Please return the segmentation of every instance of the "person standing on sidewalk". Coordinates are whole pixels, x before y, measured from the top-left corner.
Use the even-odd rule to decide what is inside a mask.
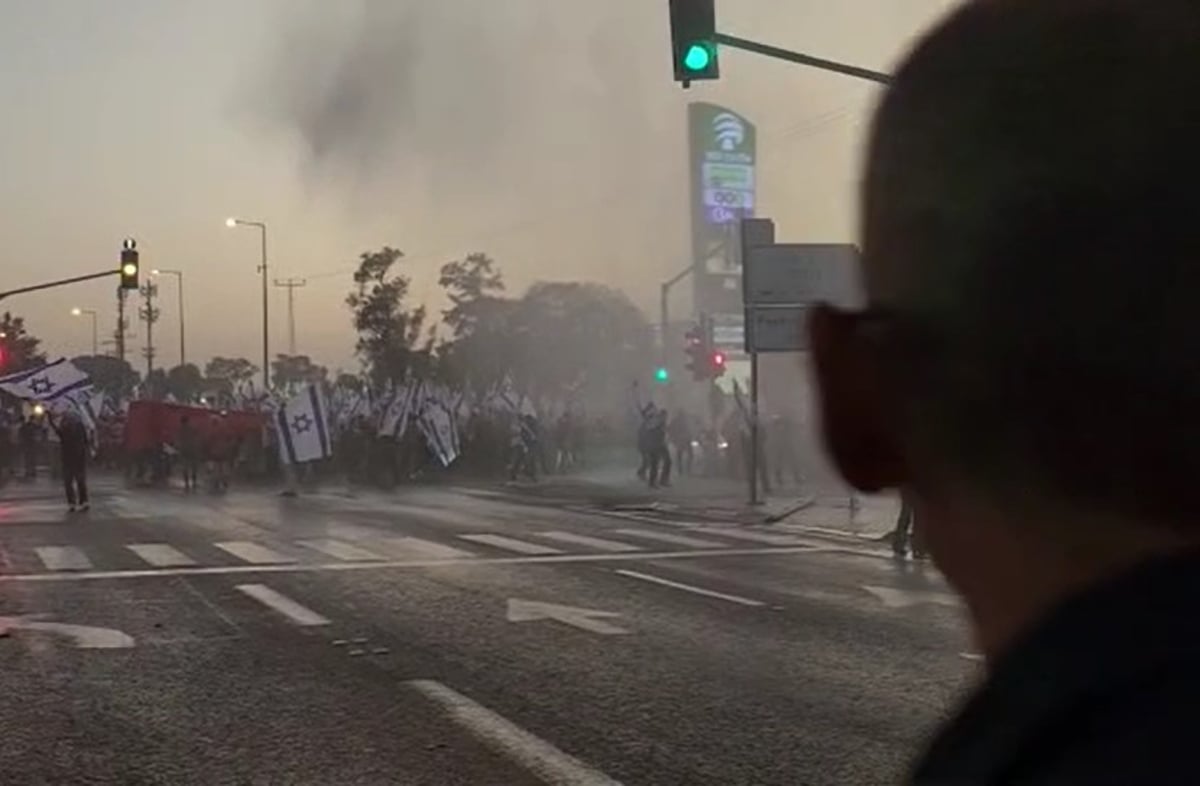
[[[90,507],[86,475],[90,444],[88,432],[79,416],[73,412],[67,412],[57,417],[48,412],[47,417],[58,438],[61,461],[61,471],[66,497],[70,511],[80,510],[87,511]]]
[[[200,434],[188,416],[184,415],[180,420],[180,424],[176,438],[176,446],[180,459],[185,493],[197,491],[199,465],[202,458],[202,447]]]

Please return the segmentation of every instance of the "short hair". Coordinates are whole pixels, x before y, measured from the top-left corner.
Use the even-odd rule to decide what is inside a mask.
[[[907,319],[927,341],[900,354],[909,432],[971,481],[1000,497],[1035,494],[1108,515],[1177,523],[1200,511],[1200,317],[1200,14],[1195,0],[979,0],[966,5],[924,39],[899,70],[875,119],[863,195],[865,278],[870,301]]]

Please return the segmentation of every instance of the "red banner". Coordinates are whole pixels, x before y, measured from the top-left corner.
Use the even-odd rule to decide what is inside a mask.
[[[157,448],[164,443],[174,444],[181,422],[185,416],[199,434],[203,444],[236,443],[244,439],[260,440],[266,416],[262,413],[242,411],[216,411],[204,408],[152,401],[133,401],[130,405],[126,418],[124,434],[125,451],[136,452]]]

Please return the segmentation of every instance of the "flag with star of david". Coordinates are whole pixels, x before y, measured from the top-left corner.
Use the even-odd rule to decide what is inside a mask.
[[[276,410],[274,417],[281,458],[285,463],[296,464],[327,458],[332,455],[332,439],[329,427],[328,412],[321,389],[316,385],[308,385]]]
[[[91,384],[89,376],[65,358],[61,358],[53,362],[2,377],[0,377],[0,388],[18,398],[46,402],[54,402],[63,397],[88,388]]]

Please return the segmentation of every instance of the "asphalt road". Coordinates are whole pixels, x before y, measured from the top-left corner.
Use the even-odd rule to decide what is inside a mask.
[[[657,520],[654,515],[614,515],[483,490],[430,488],[389,495],[327,493],[287,499],[247,490],[220,497],[126,490],[102,486],[90,514],[67,515],[48,491],[12,486],[0,492],[0,694],[0,781],[7,783],[232,784],[866,784],[896,782],[924,737],[976,674],[959,607],[932,569],[897,563],[872,546],[789,530]]]

